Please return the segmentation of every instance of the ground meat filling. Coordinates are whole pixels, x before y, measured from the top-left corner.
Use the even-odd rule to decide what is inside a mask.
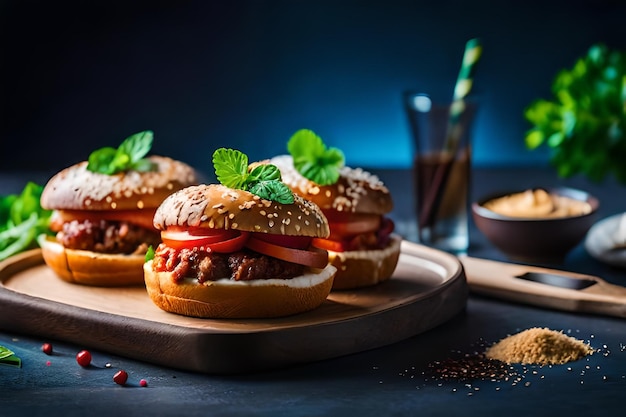
[[[139,253],[144,253],[149,246],[156,247],[160,242],[160,235],[158,231],[145,229],[127,222],[100,220],[95,221],[89,220],[75,220],[63,224],[62,229],[57,235],[57,241],[67,248],[92,251],[102,253],[126,254]]]
[[[175,281],[179,281],[185,278],[197,279],[199,283],[226,278],[239,281],[274,278],[281,279],[289,279],[303,274],[305,269],[303,265],[288,262],[247,250],[226,254],[209,252],[202,248],[176,250],[161,244],[155,252],[153,263],[153,269],[158,272],[171,272]]]

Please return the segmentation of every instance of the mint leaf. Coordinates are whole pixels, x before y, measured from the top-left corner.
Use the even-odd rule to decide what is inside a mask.
[[[248,156],[237,150],[224,148],[219,148],[214,152],[212,160],[213,162],[216,176],[219,182],[230,188],[239,189],[244,189],[248,175]]]
[[[87,169],[93,172],[100,173],[108,175],[112,175],[115,171],[115,167],[110,163],[114,160],[117,153],[117,149],[110,147],[105,147],[97,150],[91,153],[88,160],[88,164]]]
[[[325,152],[326,147],[321,138],[311,130],[305,129],[300,129],[292,135],[287,145],[288,152],[295,158],[301,159],[300,158],[313,160]]]
[[[275,165],[269,164],[261,164],[256,166],[249,172],[248,156],[238,150],[223,148],[219,148],[214,152],[212,160],[214,165],[216,176],[220,183],[230,188],[245,190],[265,199],[278,202],[282,204],[290,204],[294,202],[293,194],[289,187],[281,181],[281,176],[280,171]]]
[[[340,169],[343,167],[345,160],[343,152],[337,148],[327,148],[321,138],[312,131],[307,129],[302,129],[293,134],[288,142],[287,148],[293,159],[294,167],[306,178],[320,185],[330,185],[336,183],[340,175]]]
[[[118,152],[128,156],[131,163],[138,163],[150,150],[153,143],[153,131],[144,131],[132,135],[125,139],[119,147]]]
[[[132,135],[128,137],[122,142],[118,148],[106,147],[96,150],[89,155],[87,169],[93,172],[110,175],[131,170],[142,172],[152,171],[157,167],[150,160],[144,157],[151,149],[153,142],[153,131],[144,131]]]
[[[281,174],[279,169],[275,165],[269,164],[263,164],[256,167],[249,173],[248,180],[250,182],[264,180],[274,180],[281,181]]]
[[[250,185],[249,190],[252,193],[264,199],[274,201],[283,204],[292,204],[295,200],[292,192],[288,186],[279,180],[263,180],[255,182]]]

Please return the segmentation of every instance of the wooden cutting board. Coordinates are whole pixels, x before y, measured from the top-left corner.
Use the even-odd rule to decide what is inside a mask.
[[[313,311],[284,318],[259,320],[223,320],[201,319],[176,315],[160,310],[152,303],[143,287],[123,288],[97,288],[68,283],[56,277],[43,262],[40,250],[29,251],[0,263],[0,329],[39,336],[44,340],[61,340],[139,360],[178,369],[217,374],[241,373],[265,370],[341,356],[387,345],[421,333],[446,322],[466,307],[468,288],[464,271],[458,259],[445,253],[405,241],[397,268],[391,280],[373,287],[355,290],[333,292],[321,306]]]
[[[468,257],[460,257],[465,270],[467,280],[472,292],[502,299],[536,306],[573,312],[605,315],[626,318],[626,287],[615,285],[595,276],[554,269]]]

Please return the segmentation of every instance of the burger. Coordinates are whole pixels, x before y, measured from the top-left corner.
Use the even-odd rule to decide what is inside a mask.
[[[337,268],[333,289],[338,290],[346,290],[375,285],[390,279],[397,265],[400,253],[401,237],[393,233],[394,224],[387,214],[393,210],[393,200],[388,188],[374,175],[360,168],[345,167],[343,153],[336,148],[327,148],[319,136],[306,128],[295,133],[288,142],[289,155],[280,155],[270,159],[269,163],[276,165],[281,172],[283,181],[297,194],[319,206],[329,222],[330,234],[327,238],[314,238],[313,245],[328,251],[330,263]]]
[[[151,299],[161,310],[182,315],[205,318],[265,318],[287,316],[315,309],[323,303],[331,290],[336,268],[328,264],[328,253],[311,245],[313,239],[327,237],[329,233],[328,222],[319,208],[314,204],[294,194],[281,182],[278,168],[265,164],[249,169],[246,156],[237,150],[220,148],[212,155],[220,184],[203,184],[187,187],[167,197],[157,210],[154,219],[154,226],[161,231],[161,244],[156,248],[153,258],[144,264],[145,286]],[[233,160],[243,161],[236,170],[225,168]]]
[[[152,144],[152,132],[146,131],[130,136],[117,149],[103,148],[91,154],[89,159],[66,168],[54,175],[45,185],[40,198],[41,207],[53,210],[49,226],[56,236],[40,235],[38,240],[45,263],[62,279],[72,283],[99,286],[116,286],[143,285],[143,265],[148,248],[160,244],[160,233],[154,227],[152,221],[157,208],[166,197],[177,190],[196,183],[196,171],[185,163],[161,156],[144,157]]]

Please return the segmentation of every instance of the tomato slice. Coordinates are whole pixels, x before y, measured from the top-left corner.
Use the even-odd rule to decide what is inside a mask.
[[[319,250],[315,248],[309,249],[298,249],[281,246],[259,239],[255,236],[250,236],[245,245],[250,249],[268,256],[271,256],[285,261],[321,269],[326,267],[328,263],[328,253],[324,250]]]
[[[307,236],[300,236],[280,235],[265,233],[257,233],[253,236],[260,240],[280,246],[299,249],[305,249],[309,248],[311,244],[312,238]]]
[[[356,250],[379,249],[387,246],[389,242],[390,236],[394,230],[395,226],[394,222],[390,218],[382,217],[380,227],[375,233],[370,232],[360,233],[358,235],[344,236],[331,235],[328,239],[318,238],[313,239],[312,245],[319,248],[335,252],[343,252]]]
[[[245,246],[247,241],[249,240],[250,232],[241,231],[238,236],[236,236],[230,239],[206,245],[213,251],[220,253],[229,253],[236,252],[240,250]]]
[[[226,253],[234,252],[241,249],[244,245],[250,233],[233,230],[198,228],[191,228],[189,231],[181,228],[172,228],[161,232],[161,238],[164,244],[174,249],[190,249],[196,247],[204,246],[215,252]],[[206,229],[201,231],[199,229]]]
[[[339,241],[320,238],[313,238],[312,245],[318,248],[329,251],[338,252],[344,252],[350,250],[351,246],[349,241]]]
[[[215,229],[199,227],[169,227],[165,230],[161,232],[161,236],[168,239],[185,241],[186,240],[193,240],[202,238],[210,243],[212,241],[216,242],[229,239],[239,235],[239,231],[231,229],[226,230],[224,229]]]
[[[153,220],[156,209],[139,209],[135,210],[59,210],[54,213],[54,221],[51,227],[59,227],[60,224],[69,222],[73,220],[88,220],[97,221],[101,220],[118,221],[124,221],[149,229],[154,229]]]
[[[389,236],[395,229],[395,223],[390,218],[384,217],[382,221],[380,229],[378,233],[379,238],[384,238]]]
[[[338,215],[334,214],[330,216],[329,221],[330,235],[330,239],[335,240],[341,240],[348,237],[360,234],[372,232],[378,230],[381,225],[381,216],[379,215],[353,213],[349,215]]]

